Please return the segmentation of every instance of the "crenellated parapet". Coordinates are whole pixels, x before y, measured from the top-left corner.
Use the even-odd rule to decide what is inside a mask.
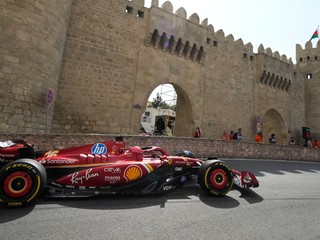
[[[280,55],[278,51],[273,52],[271,48],[267,48],[265,49],[263,45],[264,44],[260,44],[258,48],[258,53],[262,53],[274,58],[276,58],[278,60],[282,61],[291,65],[293,65],[292,59],[290,57],[289,60],[285,54],[281,55]]]
[[[297,63],[302,63],[306,62],[319,61],[320,59],[320,40],[319,40],[314,48],[311,41],[306,42],[304,50],[303,48],[302,48],[300,44],[296,44],[296,59]]]
[[[187,18],[187,11],[182,7],[178,8],[174,13],[173,9],[173,5],[170,1],[166,1],[159,7],[159,0],[152,0],[150,10],[151,17],[150,20],[149,32],[146,41],[146,45],[150,47],[152,35],[154,34],[154,30],[158,31],[159,35],[165,34],[167,36],[172,36],[176,39],[182,39],[185,45],[187,41],[192,45],[197,45],[198,49],[200,46],[204,48],[204,52],[207,52],[208,48],[213,47],[219,47],[220,43],[228,44],[243,50],[243,56],[238,57],[249,57],[252,61],[254,57],[253,47],[251,43],[244,44],[243,39],[234,39],[234,35],[230,34],[226,36],[223,30],[221,29],[215,32],[214,27],[209,23],[207,18],[201,21],[197,13],[193,13]],[[261,43],[258,50],[258,53],[263,53],[268,55],[271,57],[289,64],[293,65],[291,57],[288,59],[286,55],[282,55],[277,51],[273,52],[270,48],[265,49]],[[135,3],[137,2],[141,5],[144,0],[132,0],[131,3]],[[160,47],[155,44],[153,46],[157,49]],[[156,11],[155,9],[159,9],[161,11]],[[154,17],[157,20],[153,20]],[[172,24],[168,24],[169,21]]]

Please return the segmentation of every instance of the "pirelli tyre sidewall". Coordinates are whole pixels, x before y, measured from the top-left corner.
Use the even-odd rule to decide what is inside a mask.
[[[8,206],[16,207],[25,205],[30,203],[34,201],[43,191],[46,184],[47,176],[45,168],[41,164],[34,160],[30,159],[21,159],[16,161],[15,161],[8,164],[1,169],[0,170],[0,203],[4,204]]]
[[[198,180],[199,184],[204,191],[210,194],[217,196],[223,196],[227,194],[231,189],[233,185],[233,178],[232,171],[227,164],[222,161],[218,160],[208,160],[203,163],[200,168],[198,172]]]

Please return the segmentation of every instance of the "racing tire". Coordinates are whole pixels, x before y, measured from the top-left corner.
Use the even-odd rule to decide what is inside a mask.
[[[34,160],[30,159],[21,159],[12,162],[4,166],[0,171],[0,203],[12,207],[24,206],[34,201],[43,191],[45,187],[47,179],[47,174],[45,168],[38,162]]]
[[[233,185],[233,176],[232,171],[227,164],[222,161],[218,160],[206,160],[200,167],[198,174],[198,182],[202,189],[206,192],[213,195],[218,196],[223,196],[227,194],[231,189]]]

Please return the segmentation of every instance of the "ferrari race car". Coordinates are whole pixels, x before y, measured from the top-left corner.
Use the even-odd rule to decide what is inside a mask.
[[[253,173],[246,171],[239,172],[230,168],[226,163],[220,160],[205,160],[194,158],[189,151],[185,151],[179,156],[171,156],[163,149],[155,146],[142,148],[137,146],[126,148],[122,137],[118,137],[113,141],[109,141],[62,149],[39,152],[35,152],[33,147],[23,140],[12,140],[0,143],[0,203],[10,206],[20,206],[28,204],[34,201],[42,194],[52,197],[91,196],[107,194],[154,194],[172,190],[183,185],[187,179],[193,176],[197,176],[199,185],[205,192],[217,196],[222,196],[228,193],[234,185],[241,188],[258,187],[259,183]]]

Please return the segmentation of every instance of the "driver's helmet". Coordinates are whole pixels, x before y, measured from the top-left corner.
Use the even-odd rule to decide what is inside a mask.
[[[141,148],[142,147],[136,146],[131,146],[129,149],[129,151],[133,154],[131,155],[135,156],[136,160],[141,161],[143,160],[143,152]]]

